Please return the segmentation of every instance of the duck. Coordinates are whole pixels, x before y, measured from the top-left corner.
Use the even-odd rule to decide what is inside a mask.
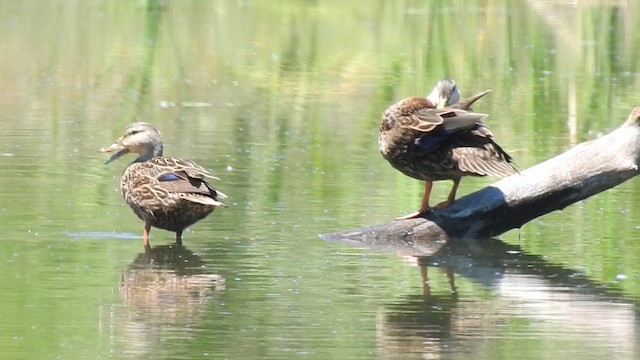
[[[182,246],[182,236],[184,229],[206,217],[216,208],[227,206],[219,200],[226,199],[227,195],[216,189],[206,178],[220,180],[194,161],[179,158],[163,156],[163,143],[160,133],[151,123],[137,122],[129,125],[125,129],[123,135],[110,145],[99,149],[101,153],[114,153],[104,164],[109,163],[128,153],[135,153],[139,155],[125,169],[120,182],[120,187],[124,200],[144,223],[143,244],[145,248],[149,247],[149,234],[152,227],[174,232],[177,245]]]
[[[383,113],[380,121],[378,143],[381,154],[393,167],[408,176],[425,182],[424,193],[419,210],[396,219],[400,220],[423,217],[435,209],[444,209],[454,202],[458,187],[463,176],[490,176],[503,177],[517,173],[513,159],[495,140],[494,135],[482,121],[489,115],[474,112],[469,108],[474,102],[492,90],[487,90],[459,102],[459,91],[453,79],[446,78],[439,81],[430,94],[426,97],[410,97],[403,99],[388,107]],[[434,181],[453,180],[453,185],[445,201],[433,206],[429,203]]]

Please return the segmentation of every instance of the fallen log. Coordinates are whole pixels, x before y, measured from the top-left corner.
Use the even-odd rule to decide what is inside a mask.
[[[416,249],[438,246],[436,239],[477,238],[489,238],[521,226],[533,219],[553,211],[562,209],[576,202],[616,186],[638,174],[640,161],[640,107],[634,109],[621,127],[599,138],[582,143],[555,157],[495,183],[483,189],[458,199],[448,208],[430,211],[422,218],[395,221],[354,230],[324,234],[320,237],[329,240],[343,240],[365,244],[374,247],[402,246]]]

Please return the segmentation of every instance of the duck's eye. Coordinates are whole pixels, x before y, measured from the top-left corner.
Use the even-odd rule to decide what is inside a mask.
[[[128,135],[129,136],[131,136],[141,132],[140,130],[131,130]]]

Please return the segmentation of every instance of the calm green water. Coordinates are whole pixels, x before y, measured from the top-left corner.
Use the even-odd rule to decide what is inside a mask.
[[[507,359],[632,359],[640,357],[640,204],[639,182],[635,180],[561,211],[542,217],[497,239],[446,244],[426,259],[405,258],[392,251],[365,249],[319,239],[318,234],[381,223],[416,209],[423,185],[394,171],[377,152],[377,129],[380,113],[402,97],[427,93],[440,77],[456,78],[464,97],[491,87],[494,92],[474,108],[491,115],[487,121],[501,143],[524,169],[620,125],[632,107],[640,105],[640,10],[622,1],[604,1],[576,7],[547,2],[461,1],[172,1],[71,2],[25,1],[0,3],[0,169],[0,359],[185,359],[208,358],[249,359],[280,358],[343,359]],[[126,205],[117,189],[126,159],[103,166],[106,157],[95,150],[111,143],[128,123],[138,120],[153,122],[164,135],[166,155],[195,159],[223,179],[214,184],[230,196],[228,208],[219,210],[184,233],[185,249],[172,248],[173,234],[156,229],[151,232],[152,252],[145,254],[142,247],[142,224]],[[464,179],[459,194],[465,194],[490,184],[493,179]],[[449,184],[436,184],[434,197],[445,197]]]

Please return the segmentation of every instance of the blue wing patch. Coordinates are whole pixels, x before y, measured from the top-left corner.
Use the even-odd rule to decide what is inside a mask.
[[[161,175],[158,177],[158,180],[162,182],[169,181],[175,181],[181,179],[176,174],[170,173],[166,173]]]
[[[448,138],[445,136],[425,136],[415,139],[415,144],[421,152],[427,152],[433,150],[439,146],[443,142]]]

